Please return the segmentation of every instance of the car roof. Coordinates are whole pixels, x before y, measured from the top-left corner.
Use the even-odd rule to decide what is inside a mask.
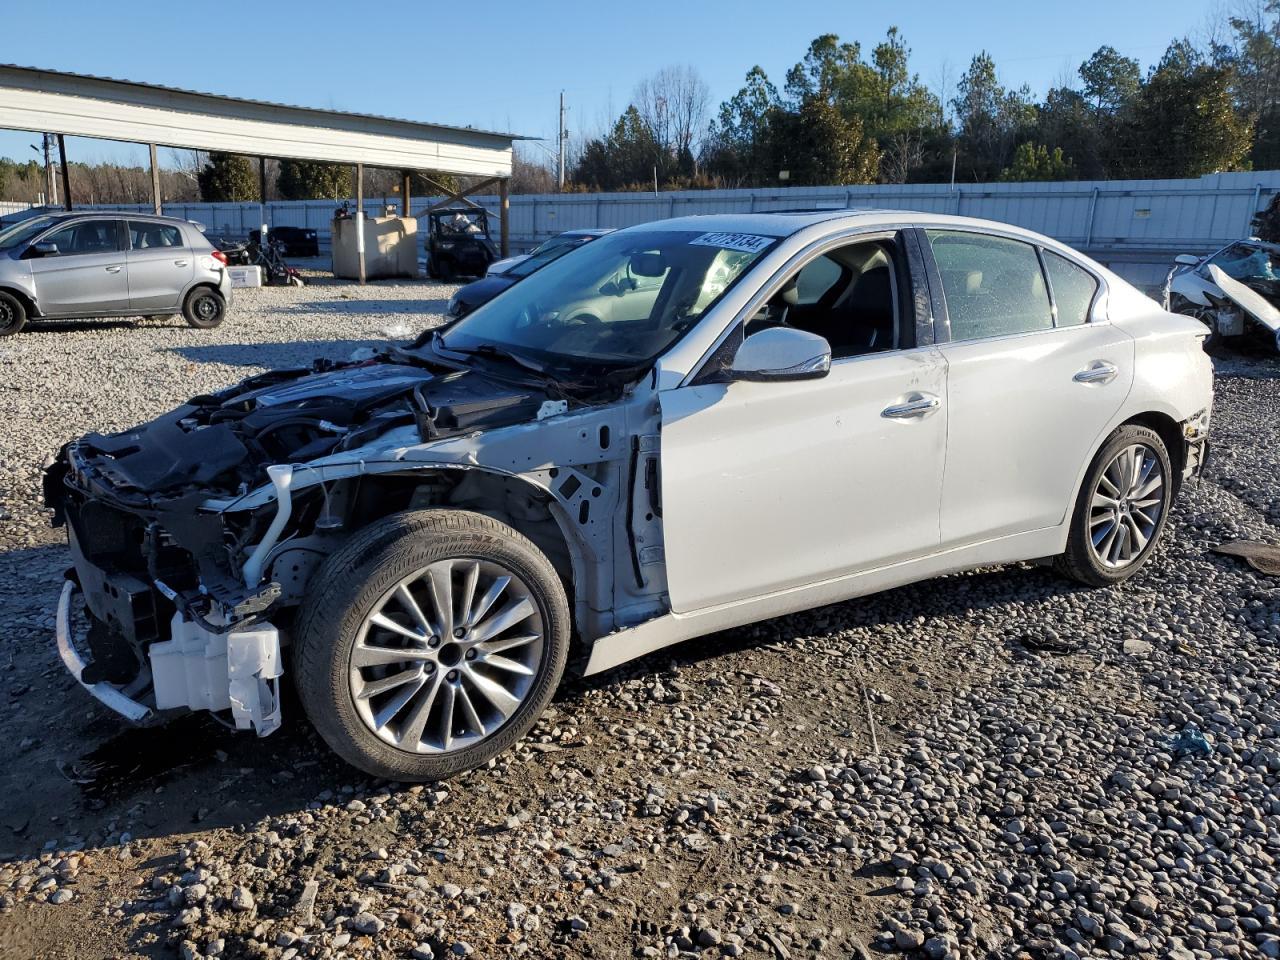
[[[1014,225],[996,221],[911,210],[854,207],[841,209],[805,209],[736,214],[693,215],[651,222],[627,228],[631,230],[660,230],[681,229],[717,232],[757,234],[766,236],[787,237],[807,229],[824,225],[831,227],[930,225],[968,228],[1018,235],[1038,243],[1051,239]]]
[[[603,236],[616,231],[617,228],[577,228],[563,231],[562,236],[589,236],[596,237]]]
[[[145,220],[151,222],[180,224],[194,224],[194,222],[186,219],[133,211],[105,210],[86,209],[82,210],[62,211],[42,214],[57,222],[88,217],[96,217],[114,219]]]

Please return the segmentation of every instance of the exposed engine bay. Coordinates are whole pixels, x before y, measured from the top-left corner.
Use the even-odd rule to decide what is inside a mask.
[[[661,543],[660,520],[649,503],[656,487],[656,444],[641,443],[651,415],[617,383],[603,380],[590,392],[573,393],[554,381],[504,371],[488,364],[452,364],[430,353],[395,349],[366,359],[263,373],[225,390],[197,397],[147,424],[113,435],[93,433],[66,445],[44,478],[45,498],[55,525],[66,525],[74,564],[59,612],[59,648],[69,669],[98,699],[127,700],[133,707],[110,706],[138,721],[174,707],[228,711],[235,726],[265,735],[280,725],[278,684],[293,611],[305,600],[307,583],[329,554],[367,523],[395,511],[449,504],[501,516],[537,543],[573,583],[578,568],[613,567],[616,506],[632,500],[624,531],[632,548],[621,552],[626,583],[618,597],[609,576],[584,577],[575,590],[580,623],[603,634],[614,627],[619,608],[632,620],[649,618],[666,609],[661,551],[641,553],[640,543]],[[85,628],[76,632],[77,596],[82,597]]]

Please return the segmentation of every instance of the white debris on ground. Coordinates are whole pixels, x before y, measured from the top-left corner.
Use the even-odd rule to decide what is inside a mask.
[[[37,325],[0,345],[6,427],[0,434],[0,829],[0,955],[243,957],[852,957],[897,952],[926,958],[1156,956],[1178,958],[1280,956],[1280,584],[1206,548],[1227,539],[1280,539],[1280,362],[1257,355],[1220,360],[1213,452],[1205,480],[1184,491],[1162,553],[1139,577],[1116,589],[1088,591],[1029,565],[959,575],[693,642],[588,682],[571,682],[530,736],[490,767],[439,785],[410,787],[366,780],[328,755],[286,700],[287,729],[265,740],[233,735],[200,718],[135,733],[80,692],[56,662],[51,615],[67,553],[38,506],[41,467],[61,443],[85,431],[121,429],[264,368],[342,357],[385,336],[408,337],[439,320],[452,288],[426,283],[331,284],[241,292],[225,325],[207,333],[173,323]]]

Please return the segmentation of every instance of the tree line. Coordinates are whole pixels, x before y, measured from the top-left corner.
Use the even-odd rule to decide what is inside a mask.
[[[1038,100],[1028,86],[1004,86],[992,55],[978,52],[952,87],[944,78],[931,89],[912,68],[910,48],[896,27],[869,51],[832,33],[816,38],[778,86],[759,65],[748,70],[742,88],[711,112],[707,88],[691,67],[666,69],[643,83],[611,128],[580,145],[570,175],[575,190],[623,190],[876,183],[1017,181],[1196,177],[1210,172],[1280,167],[1280,0],[1257,0],[1246,15],[1229,17],[1206,42],[1177,39],[1144,75],[1138,62],[1108,45],[1100,48]]]

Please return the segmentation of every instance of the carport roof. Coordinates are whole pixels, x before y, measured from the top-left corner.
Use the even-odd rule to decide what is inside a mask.
[[[435,169],[453,173],[508,177],[511,165],[511,146],[514,140],[533,139],[516,134],[459,126],[419,122],[371,114],[313,108],[201,92],[141,82],[0,63],[0,127],[195,149],[410,169]]]

